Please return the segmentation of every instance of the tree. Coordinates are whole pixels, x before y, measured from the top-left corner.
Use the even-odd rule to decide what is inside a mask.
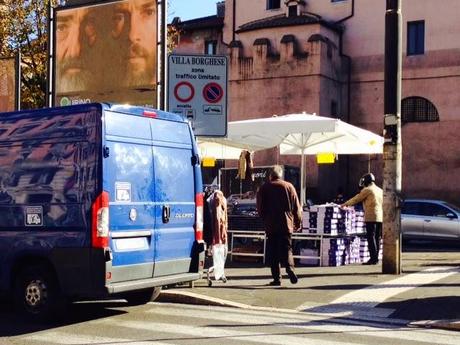
[[[22,69],[21,88],[21,107],[25,109],[39,108],[45,106],[47,67],[47,9],[50,2],[54,5],[56,1],[51,0],[4,0],[0,2],[0,56],[5,57],[11,57],[21,52],[21,65]]]

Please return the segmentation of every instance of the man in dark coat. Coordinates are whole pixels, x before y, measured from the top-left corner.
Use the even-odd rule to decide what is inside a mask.
[[[257,207],[259,214],[264,222],[267,239],[267,254],[273,280],[269,285],[274,286],[281,286],[281,281],[280,264],[284,266],[292,284],[296,284],[298,279],[294,270],[294,261],[292,255],[292,233],[301,228],[302,213],[302,209],[295,189],[291,183],[282,180],[283,171],[281,166],[274,166],[270,172],[269,181],[265,182],[260,188],[257,194]]]

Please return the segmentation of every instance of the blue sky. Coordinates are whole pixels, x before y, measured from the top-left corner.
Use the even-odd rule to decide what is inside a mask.
[[[219,0],[169,0],[169,8],[168,23],[175,17],[180,17],[182,21],[216,14],[216,3]]]

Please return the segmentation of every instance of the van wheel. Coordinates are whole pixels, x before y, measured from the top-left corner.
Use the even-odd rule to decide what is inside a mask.
[[[47,321],[52,317],[56,317],[63,309],[65,305],[65,300],[62,295],[56,277],[45,266],[31,266],[21,271],[17,277],[15,283],[15,289],[14,296],[16,305],[23,314],[32,319],[38,321]]]
[[[136,291],[131,292],[123,296],[127,301],[129,305],[133,306],[145,304],[149,302],[153,301],[157,299],[161,292],[161,287],[154,287],[154,288]]]

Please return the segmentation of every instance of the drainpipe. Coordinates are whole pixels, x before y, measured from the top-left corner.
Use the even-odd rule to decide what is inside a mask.
[[[351,104],[351,57],[343,53],[343,35],[344,31],[342,30],[339,37],[339,55],[347,60],[347,113],[346,118],[348,123],[350,122]],[[335,24],[341,24],[354,16],[355,0],[352,0],[351,7],[351,13],[345,17],[335,22]],[[347,157],[346,180],[346,185],[349,186],[350,184],[350,159],[351,158]]]
[[[348,68],[347,87],[347,122],[351,121],[350,120],[350,108],[351,110],[350,101],[351,97],[350,93],[351,87],[351,57],[343,53],[343,30],[340,34],[339,41],[339,50],[340,56],[341,56],[347,59]],[[347,16],[335,22],[335,24],[341,24],[354,16],[355,2],[355,0],[352,0],[351,7],[351,13]]]
[[[237,0],[234,0],[233,3],[233,15],[232,22],[233,20],[232,27],[232,42],[235,41],[236,35],[235,31],[236,29],[236,4]]]
[[[339,24],[349,19],[354,16],[355,0],[352,0],[351,9],[351,14],[335,22],[335,24]]]

